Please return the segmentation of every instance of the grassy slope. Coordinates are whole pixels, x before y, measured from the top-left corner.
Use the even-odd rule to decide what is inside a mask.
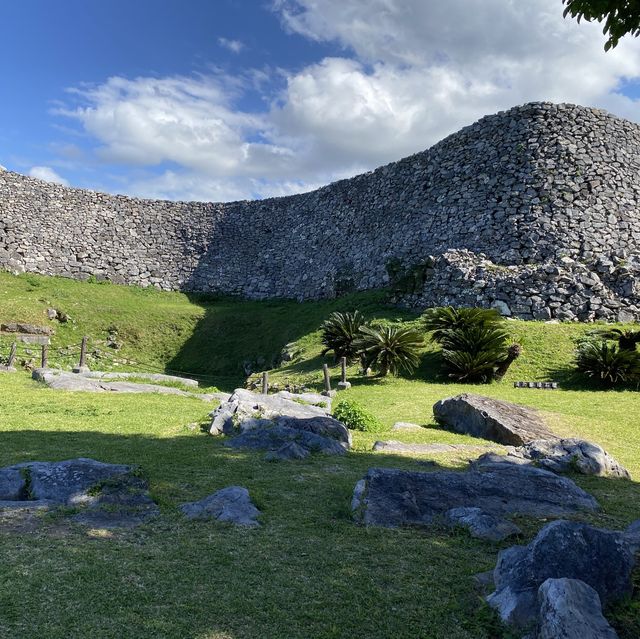
[[[30,459],[60,459],[84,455],[105,461],[142,464],[164,517],[135,531],[110,536],[49,521],[39,531],[0,532],[0,637],[191,637],[198,639],[260,637],[409,637],[479,639],[504,636],[471,587],[470,575],[493,566],[500,546],[472,540],[467,535],[440,531],[361,529],[349,519],[349,500],[354,483],[373,465],[418,468],[416,460],[370,452],[373,435],[355,434],[355,452],[342,459],[317,458],[304,463],[268,464],[257,454],[230,451],[186,424],[205,420],[208,407],[195,399],[154,396],[124,396],[59,393],[41,387],[22,374],[0,376],[0,466]],[[211,380],[223,388],[241,378],[241,358],[273,357],[286,342],[299,338],[301,359],[271,374],[273,379],[319,383],[320,349],[316,327],[332,308],[358,305],[379,316],[396,317],[400,312],[381,308],[375,296],[309,304],[190,300],[182,295],[34,277],[0,276],[0,319],[44,322],[42,313],[50,305],[69,312],[77,324],[58,326],[57,344],[70,343],[85,333],[93,336],[115,323],[127,341],[123,350],[130,357],[162,365],[172,361],[221,378]],[[639,393],[573,389],[554,392],[514,389],[509,381],[481,388],[448,384],[437,378],[434,355],[427,351],[423,367],[413,379],[367,380],[353,376],[352,395],[388,424],[396,420],[415,421],[427,427],[416,433],[393,434],[394,440],[463,442],[471,439],[441,431],[432,424],[431,404],[444,396],[472,390],[537,406],[548,412],[558,432],[583,436],[602,443],[640,478]],[[563,378],[559,371],[571,361],[572,338],[585,330],[585,326],[511,323],[512,330],[520,335],[526,350],[509,379]],[[177,503],[199,498],[229,484],[246,485],[264,513],[260,530],[240,531],[225,526],[182,522],[177,513]],[[640,485],[630,482],[577,478],[601,502],[604,511],[590,518],[600,524],[617,528],[640,516]],[[623,639],[640,636],[637,601],[614,611]],[[435,458],[441,465],[459,467],[464,460],[441,454]],[[526,521],[527,538],[543,523]]]

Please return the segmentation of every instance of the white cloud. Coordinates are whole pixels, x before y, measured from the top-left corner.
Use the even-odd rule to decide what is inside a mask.
[[[316,41],[337,44],[336,53],[298,70],[277,70],[286,87],[275,95],[274,72],[249,68],[244,79],[217,72],[207,76],[126,79],[115,76],[99,86],[75,92],[79,105],[61,112],[78,120],[86,132],[100,143],[97,153],[106,162],[147,167],[159,166],[158,176],[130,182],[128,192],[180,199],[236,199],[293,193],[388,162],[424,149],[481,116],[533,100],[571,102],[607,108],[630,119],[640,120],[640,103],[619,93],[621,82],[640,77],[640,40],[624,39],[616,49],[604,54],[601,25],[563,19],[560,0],[430,0],[273,0],[287,30]],[[239,98],[258,90],[267,106],[251,111],[238,108]],[[221,47],[236,42],[220,39]]]
[[[601,25],[562,19],[562,6],[555,0],[530,0],[526,3],[509,0],[483,0],[481,11],[476,0],[454,0],[427,2],[420,0],[332,0],[277,0],[276,5],[288,29],[319,41],[336,41],[355,57],[327,59],[289,77],[287,92],[283,99],[281,128],[294,134],[310,136],[323,152],[362,163],[387,161],[426,147],[477,118],[525,102],[537,100],[562,101],[613,108],[636,120],[640,119],[639,103],[622,96],[616,91],[622,79],[640,76],[640,41],[625,38],[616,50],[604,54]]]
[[[233,39],[228,39],[221,36],[218,40],[218,44],[222,47],[236,54],[240,53],[244,48],[244,43],[239,40]]]
[[[49,182],[56,183],[65,186],[69,185],[68,181],[62,177],[53,169],[47,166],[33,166],[29,172],[29,176],[35,178]]]

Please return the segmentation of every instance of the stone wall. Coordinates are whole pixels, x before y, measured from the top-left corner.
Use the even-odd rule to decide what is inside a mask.
[[[570,105],[534,103],[484,118],[423,152],[371,172],[301,195],[257,201],[214,204],[143,200],[62,187],[9,172],[0,172],[0,265],[9,269],[84,278],[92,275],[117,282],[239,295],[252,298],[283,297],[302,299],[334,296],[346,291],[393,285],[399,302],[417,307],[441,303],[499,305],[507,312],[526,318],[614,318],[621,312],[630,318],[640,312],[637,257],[640,250],[640,126],[601,111]]]

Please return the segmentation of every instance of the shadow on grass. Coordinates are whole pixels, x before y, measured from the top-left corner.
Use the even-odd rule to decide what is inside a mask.
[[[590,378],[576,370],[574,367],[566,367],[548,368],[548,374],[550,378],[559,383],[560,387],[566,390],[579,391],[617,391],[621,392],[626,391],[636,391],[640,390],[639,385],[630,383],[613,385]]]
[[[273,369],[281,364],[281,354],[285,346],[319,330],[322,323],[332,312],[358,309],[369,318],[384,319],[414,318],[415,314],[386,304],[386,292],[382,291],[349,294],[339,299],[298,302],[291,300],[246,301],[233,298],[215,297],[192,293],[188,295],[190,301],[203,309],[203,315],[194,328],[192,334],[175,357],[167,365],[167,369],[184,371],[218,386],[221,390],[230,391],[243,384],[249,373]],[[311,373],[316,366],[321,369],[322,363],[318,357],[297,364],[291,368],[292,372]]]
[[[79,533],[60,539],[43,531],[29,536],[28,543],[16,543],[16,536],[0,534],[4,578],[0,583],[0,599],[4,610],[0,626],[10,636],[20,636],[20,628],[29,627],[31,636],[61,637],[103,635],[107,623],[110,636],[143,639],[160,636],[189,638],[280,637],[450,637],[449,628],[461,630],[455,637],[486,639],[504,636],[493,616],[480,606],[470,576],[494,566],[498,549],[512,544],[496,545],[472,539],[467,534],[440,530],[360,528],[351,522],[350,501],[354,485],[372,466],[432,471],[415,459],[382,453],[359,452],[340,457],[313,456],[302,462],[265,462],[263,454],[226,448],[221,441],[193,432],[170,438],[82,431],[59,432],[22,430],[4,432],[0,466],[30,460],[57,460],[82,456],[113,463],[140,464],[162,511],[161,518],[119,538],[102,540]],[[227,485],[245,485],[263,515],[259,529],[240,530],[221,524],[183,521],[176,508],[179,503],[201,498]],[[630,504],[640,503],[640,485],[629,482],[588,478],[583,481],[606,507],[605,512],[588,518],[618,529],[631,520]],[[630,639],[640,628],[637,624],[621,632],[621,639]],[[545,522],[535,522],[531,534]],[[47,606],[38,605],[46,595]]]

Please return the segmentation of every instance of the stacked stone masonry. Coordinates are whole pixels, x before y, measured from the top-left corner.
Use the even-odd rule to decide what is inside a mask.
[[[144,200],[63,187],[5,171],[0,172],[0,266],[7,269],[86,279],[91,276],[121,283],[238,295],[249,298],[279,297],[309,299],[392,285],[398,302],[418,309],[439,304],[499,306],[503,312],[528,319],[634,319],[640,312],[640,126],[599,110],[564,104],[533,103],[486,117],[439,142],[430,149],[362,175],[300,195],[256,201],[209,203]]]

